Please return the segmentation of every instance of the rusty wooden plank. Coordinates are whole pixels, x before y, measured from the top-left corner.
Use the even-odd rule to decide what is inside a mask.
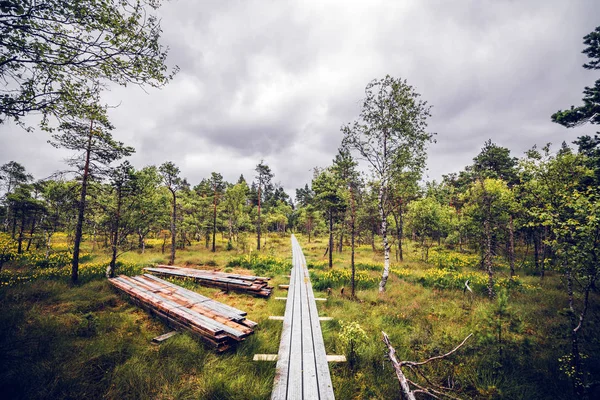
[[[127,277],[122,275],[109,280],[114,286],[132,298],[134,302],[150,312],[159,316],[169,324],[173,324],[177,327],[189,330],[198,334],[204,339],[219,348],[229,347],[228,340],[240,341],[253,332],[253,327],[257,325],[252,321],[248,321],[247,325],[241,323],[245,318],[239,314],[244,313],[231,307],[223,307],[230,315],[220,313],[209,306],[217,307],[220,303],[199,295],[195,296],[196,293],[149,275],[134,277]]]

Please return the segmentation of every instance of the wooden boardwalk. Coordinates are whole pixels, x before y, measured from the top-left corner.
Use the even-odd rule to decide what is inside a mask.
[[[274,387],[271,398],[275,400],[290,399],[334,399],[334,395],[315,298],[306,265],[306,261],[296,237],[292,235],[292,242],[293,264],[287,298],[282,333],[277,361]]]

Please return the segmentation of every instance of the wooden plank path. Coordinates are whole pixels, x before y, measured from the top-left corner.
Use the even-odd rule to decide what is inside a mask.
[[[291,399],[334,399],[334,395],[316,303],[305,260],[302,250],[296,238],[292,234],[292,256],[293,266],[290,281],[283,324],[283,328],[277,360],[275,381],[271,399],[276,400]]]

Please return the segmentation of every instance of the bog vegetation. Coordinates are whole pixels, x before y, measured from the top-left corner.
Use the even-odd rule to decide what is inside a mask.
[[[22,166],[12,161],[2,167],[5,191],[0,239],[0,295],[2,299],[0,387],[13,398],[76,397],[84,393],[91,397],[128,398],[152,397],[269,398],[274,376],[274,364],[252,362],[253,353],[277,353],[281,326],[267,317],[284,313],[284,303],[204,288],[186,280],[176,282],[244,310],[260,324],[254,336],[233,351],[219,356],[185,333],[157,347],[149,340],[169,329],[112,291],[105,279],[106,273],[136,275],[146,266],[167,263],[272,276],[274,284],[285,283],[290,264],[289,232],[296,232],[304,248],[316,296],[328,297],[319,312],[336,319],[323,325],[327,352],[347,355],[348,363],[330,365],[334,387],[338,398],[400,398],[398,385],[380,337],[385,330],[402,360],[420,360],[448,352],[470,333],[475,334],[458,352],[437,364],[420,368],[425,376],[406,374],[415,384],[450,388],[451,397],[472,398],[575,398],[581,393],[592,393],[600,374],[599,317],[596,263],[598,222],[595,159],[564,146],[557,151],[532,149],[523,159],[511,158],[508,150],[488,141],[464,172],[421,186],[414,182],[394,202],[390,218],[390,268],[385,292],[379,292],[385,252],[381,241],[377,183],[358,179],[351,185],[339,183],[344,171],[337,161],[352,159],[344,149],[329,168],[315,171],[315,180],[297,191],[294,204],[280,187],[266,180],[261,187],[261,251],[257,250],[258,186],[243,179],[228,184],[216,173],[193,187],[181,179],[174,198],[158,168],[126,169],[131,188],[120,197],[113,181],[99,179],[90,182],[79,256],[77,285],[72,286],[72,264],[79,184],[77,180],[33,182]],[[325,175],[333,182],[329,187],[314,185]]]
[[[34,81],[1,101],[2,118],[17,120],[29,111],[44,109],[58,118],[56,126],[44,121],[44,128],[55,132],[53,144],[78,152],[71,162],[80,173],[36,181],[19,162],[9,161],[0,167],[2,194],[0,210],[0,390],[6,398],[269,398],[275,372],[273,364],[252,362],[254,353],[277,353],[281,326],[267,317],[284,313],[284,303],[199,287],[189,281],[176,282],[248,312],[249,318],[260,323],[254,335],[229,353],[216,354],[185,333],[157,347],[149,340],[169,329],[112,291],[105,278],[119,274],[136,275],[146,266],[166,263],[271,276],[275,285],[286,282],[291,252],[289,233],[296,233],[302,242],[316,295],[327,298],[319,311],[335,319],[323,325],[326,350],[331,354],[345,354],[349,362],[330,366],[337,398],[402,398],[382,337],[385,331],[405,368],[410,390],[426,398],[426,391],[440,398],[592,398],[598,395],[600,380],[600,315],[598,288],[600,241],[600,138],[584,136],[570,145],[534,147],[520,158],[488,139],[464,171],[445,175],[441,181],[422,182],[426,147],[435,137],[426,130],[431,108],[407,81],[387,76],[369,83],[357,119],[342,126],[344,138],[332,165],[315,169],[313,180],[296,190],[294,202],[274,179],[274,171],[261,160],[253,178],[228,182],[217,171],[199,182],[189,183],[174,162],[137,169],[123,160],[135,150],[113,139],[105,107],[98,105],[100,79],[160,86],[170,79],[163,62],[167,53],[157,44],[159,25],[150,18],[141,37],[116,28],[124,15],[143,23],[138,8],[126,14],[107,14],[105,28],[127,37],[108,37],[117,58],[122,44],[135,36],[139,52],[84,72],[75,64],[70,74],[45,68],[39,59],[28,61],[36,74],[62,77],[49,94]],[[588,122],[598,123],[598,82],[585,90],[584,105],[554,114],[553,120],[568,127]],[[588,69],[598,69],[600,27],[585,38]],[[6,20],[45,18],[8,2]],[[471,334],[469,341],[449,357],[413,368],[416,362],[446,353]],[[19,79],[21,64],[10,64],[1,71]],[[85,39],[70,59],[86,58]],[[80,23],[71,7],[63,6],[64,17]],[[370,173],[360,173],[361,159]],[[83,27],[81,38],[91,40]],[[86,88],[78,99],[76,88]]]

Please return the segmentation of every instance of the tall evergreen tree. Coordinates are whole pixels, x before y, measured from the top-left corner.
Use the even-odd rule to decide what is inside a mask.
[[[90,179],[105,173],[109,164],[123,157],[128,156],[133,153],[134,149],[114,140],[110,132],[114,128],[108,120],[105,107],[98,104],[99,93],[95,92],[92,96],[85,98],[70,98],[69,102],[65,104],[65,108],[70,110],[70,116],[61,122],[58,129],[62,133],[53,135],[52,145],[58,148],[66,148],[80,153],[69,160],[69,165],[75,167],[77,171],[81,171],[81,187],[74,242],[71,279],[74,284],[78,281],[78,273],[80,246],[82,240],[84,215],[86,208],[86,198]]]
[[[265,200],[269,198],[269,195],[273,190],[271,181],[274,175],[271,171],[270,167],[262,161],[257,165],[255,170],[257,173],[256,177],[257,197],[257,250],[261,250],[261,231],[262,227],[261,212],[261,205]]]
[[[217,219],[217,208],[220,202],[224,192],[226,185],[221,174],[214,172],[212,172],[210,180],[210,184],[212,189],[213,205],[212,237],[212,252],[216,252],[216,241]]]
[[[175,166],[175,164],[171,162],[165,162],[159,167],[159,171],[162,177],[163,185],[167,188],[171,195],[171,222],[170,226],[171,236],[171,250],[170,254],[169,265],[173,265],[175,261],[176,251],[176,234],[177,212],[177,194],[184,186],[184,181],[179,177],[180,172],[179,168]]]

